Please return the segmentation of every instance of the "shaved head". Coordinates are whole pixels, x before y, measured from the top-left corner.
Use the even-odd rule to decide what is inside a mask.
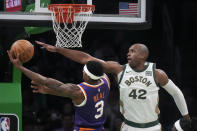
[[[149,51],[146,45],[140,43],[136,43],[132,45],[131,46],[129,49],[127,56],[128,61],[129,65],[133,68],[142,68],[144,67],[144,63],[145,63],[149,55]]]
[[[136,43],[132,46],[136,46],[141,55],[145,58],[143,59],[146,60],[147,59],[149,55],[149,51],[146,45],[140,43]]]

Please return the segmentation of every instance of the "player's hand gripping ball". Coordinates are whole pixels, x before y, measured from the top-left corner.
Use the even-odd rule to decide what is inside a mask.
[[[14,42],[11,47],[10,52],[12,56],[13,54],[14,59],[15,58],[18,56],[19,56],[19,60],[23,63],[26,63],[27,62],[33,57],[34,53],[34,47],[29,41],[25,40],[18,40]]]

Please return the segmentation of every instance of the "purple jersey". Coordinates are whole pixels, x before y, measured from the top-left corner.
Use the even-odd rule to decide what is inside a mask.
[[[75,105],[75,126],[78,127],[84,127],[96,129],[102,128],[106,118],[105,119],[104,111],[107,100],[107,98],[109,94],[109,90],[110,90],[108,81],[107,81],[105,77],[101,78],[101,83],[100,83],[97,85],[91,85],[85,82],[83,82],[78,85],[81,89],[83,92],[85,96],[85,100],[79,106]]]

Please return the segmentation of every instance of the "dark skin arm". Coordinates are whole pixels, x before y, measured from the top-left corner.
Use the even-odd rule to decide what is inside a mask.
[[[33,89],[32,92],[35,93],[47,94],[54,95],[58,96],[59,95],[55,93],[57,92],[53,90],[54,89],[51,89],[44,85],[40,85],[42,84],[36,82],[32,80],[31,83],[31,88]]]
[[[96,61],[102,64],[103,67],[105,72],[108,73],[112,73],[117,75],[119,73],[123,70],[123,66],[118,63],[114,61],[104,61],[100,59],[98,59],[84,52],[80,51],[74,50],[63,48],[56,47],[48,44],[46,44],[42,42],[36,41],[36,43],[40,45],[47,50],[51,52],[55,52],[59,53],[68,58],[72,60],[81,64],[85,64],[89,61],[94,60],[92,61]]]
[[[8,54],[11,62],[22,72],[29,78],[35,82],[36,83],[40,83],[38,84],[43,85],[47,87],[48,88],[43,88],[45,92],[50,94],[64,97],[68,97],[72,99],[75,104],[80,104],[85,98],[82,91],[80,89],[77,85],[69,83],[65,84],[57,80],[50,78],[48,78],[37,73],[33,72],[30,70],[22,66],[22,65],[18,57],[14,58],[13,57],[9,51],[8,50]],[[48,90],[46,89],[49,88]]]
[[[32,92],[35,93],[48,94],[52,95],[65,97],[65,95],[61,92],[62,93],[58,93],[58,91],[47,87],[47,86],[41,84],[34,81],[31,81],[31,88],[33,89]]]
[[[156,80],[158,84],[162,87],[166,85],[168,82],[168,76],[167,75],[163,70],[159,69],[155,69]],[[191,120],[190,116],[189,115],[189,114],[185,115],[182,117],[187,120]]]

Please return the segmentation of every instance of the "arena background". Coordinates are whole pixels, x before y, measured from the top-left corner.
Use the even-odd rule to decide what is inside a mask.
[[[197,10],[197,1],[193,0],[154,0],[152,12],[152,26],[150,29],[142,30],[116,30],[90,29],[85,31],[83,37],[83,48],[79,49],[87,52],[96,57],[106,60],[113,60],[118,61],[122,64],[127,63],[126,56],[128,48],[131,44],[138,42],[146,44],[150,50],[150,56],[148,60],[157,63],[157,68],[163,69],[184,93],[188,105],[189,111],[191,116],[197,116],[196,112],[197,108],[196,102],[197,98],[196,91],[196,75],[197,71],[194,69],[197,67],[196,60],[196,50],[195,45],[197,41],[197,16],[196,18]],[[35,50],[35,54],[32,60],[24,65],[30,69],[46,76],[54,78],[64,82],[78,83],[82,81],[81,76],[82,65],[73,62],[57,54],[51,53],[41,49],[33,40],[37,40],[52,44],[55,44],[55,36],[52,30],[38,35],[33,35],[30,37],[24,33],[24,28],[12,26],[8,26],[0,25],[0,82],[10,82],[12,75],[12,66],[9,62],[7,55],[5,51],[9,49],[12,43],[17,39],[25,38],[29,40],[34,44]],[[70,99],[46,95],[32,94],[30,87],[30,80],[22,75],[22,92],[23,114],[23,131],[59,131],[63,126],[66,128],[71,129],[73,120],[73,106]],[[181,116],[172,98],[162,88],[160,91],[160,111],[161,109],[160,121],[165,131],[169,131],[175,121],[181,117]],[[106,130],[113,131],[119,130],[119,125],[122,119],[121,115],[119,113],[119,92],[112,76],[109,75],[111,79],[112,83],[108,107],[106,111],[107,116],[107,121],[105,125]],[[4,9],[0,6],[2,11]],[[1,0],[1,5],[3,4]]]

